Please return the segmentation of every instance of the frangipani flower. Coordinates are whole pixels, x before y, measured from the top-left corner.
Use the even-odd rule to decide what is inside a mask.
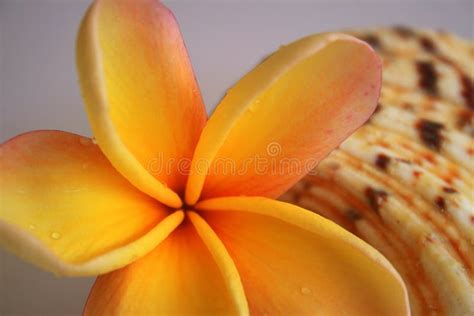
[[[380,89],[381,62],[371,48],[363,42],[342,34],[326,34],[306,37],[279,49],[231,88],[208,121],[198,87],[176,22],[170,11],[156,0],[121,1],[101,0],[92,5],[82,23],[77,42],[77,59],[81,88],[96,141],[61,131],[35,131],[15,137],[1,146],[1,201],[0,240],[3,246],[36,265],[60,275],[75,276],[99,275],[85,307],[85,315],[151,315],[238,314],[402,315],[409,314],[405,287],[396,271],[378,252],[335,224],[299,207],[273,200],[293,184],[365,121],[374,110]],[[297,170],[259,170],[255,157],[279,166],[286,161],[309,165]],[[216,166],[222,160],[231,161],[237,172],[225,173]],[[276,144],[276,152],[268,146]]]

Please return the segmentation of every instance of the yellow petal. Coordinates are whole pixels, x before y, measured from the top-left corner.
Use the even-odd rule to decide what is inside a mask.
[[[251,313],[257,315],[267,314],[274,315],[408,315],[409,311],[406,290],[399,275],[385,258],[367,244],[335,224],[313,213],[290,204],[257,197],[231,197],[213,199],[200,202],[195,206],[222,241],[235,263],[241,276]]]
[[[241,314],[229,289],[218,265],[190,222],[186,220],[170,236],[148,255],[129,266],[98,278],[92,290],[85,308],[85,315],[234,315]]]
[[[77,42],[77,62],[81,88],[94,134],[100,147],[118,171],[142,191],[173,207],[180,207],[181,202],[177,194],[183,193],[191,158],[206,117],[205,109],[177,23],[170,11],[157,0],[123,1],[100,0],[92,5],[82,23]]]
[[[90,139],[65,132],[51,131],[38,131],[21,135],[1,145],[0,152],[0,244],[20,257],[56,274],[69,275],[94,275],[108,272],[126,265],[149,252],[175,228],[183,219],[183,212],[167,216],[170,212],[166,207],[136,189],[113,168],[98,147],[94,145]]]
[[[248,306],[242,284],[236,267],[224,246],[210,226],[196,213],[191,211],[187,212],[188,217],[194,226],[198,234],[202,239],[204,243],[208,248],[216,263],[219,268],[227,286],[228,290],[232,295],[233,300],[239,315],[248,315]]]
[[[204,129],[196,149],[186,190],[186,202],[192,205],[198,200],[202,189],[202,199],[222,196],[255,195],[273,197],[280,195],[314,167],[317,162],[325,156],[368,119],[375,108],[380,89],[381,71],[381,60],[368,45],[350,36],[339,34],[325,34],[306,37],[280,49],[243,78],[230,90],[212,115]]]

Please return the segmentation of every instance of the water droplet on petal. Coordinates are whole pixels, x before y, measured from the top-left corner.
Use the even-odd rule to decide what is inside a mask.
[[[96,145],[98,144],[98,143],[95,137],[92,138],[92,143]]]
[[[27,227],[31,230],[37,229],[35,228],[37,227],[33,224],[31,224]]]
[[[57,240],[61,237],[61,234],[58,232],[54,232],[51,234],[51,238]]]
[[[90,139],[85,137],[81,137],[80,140],[79,140],[82,145],[87,146],[91,144],[91,140]]]
[[[303,295],[307,295],[311,294],[312,291],[310,291],[312,290],[306,287],[303,287],[301,288],[301,292]]]

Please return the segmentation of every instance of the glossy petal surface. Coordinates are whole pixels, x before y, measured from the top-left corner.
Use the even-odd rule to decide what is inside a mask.
[[[379,58],[368,45],[350,36],[339,34],[323,34],[304,38],[282,48],[269,57],[232,87],[213,113],[201,135],[193,160],[192,171],[186,191],[186,202],[194,204],[202,193],[203,198],[222,196],[253,195],[272,197],[278,196],[314,167],[316,163],[338,145],[366,120],[375,108],[380,89],[381,65]]]
[[[331,222],[315,214],[292,205],[263,198],[249,197],[230,197],[213,199],[201,202],[195,206],[220,238],[236,264],[242,280],[247,297],[251,314],[260,315],[266,314],[271,315],[404,315],[409,314],[406,290],[398,274],[384,257],[362,241]]]
[[[92,290],[85,309],[85,315],[239,315],[239,310],[236,306],[225,280],[211,253],[203,242],[190,222],[186,221],[152,252],[143,258],[125,268],[113,272],[98,278]]]
[[[0,152],[0,244],[21,257],[45,269],[59,274],[72,275],[92,275],[107,272],[124,266],[149,252],[175,228],[183,220],[183,212],[166,217],[169,213],[168,209],[136,189],[114,169],[99,149],[90,139],[65,132],[51,131],[38,131],[21,135],[1,145]]]
[[[168,205],[180,208],[181,202],[177,194],[183,192],[191,158],[206,117],[205,109],[177,23],[172,14],[163,4],[155,0],[125,1],[99,0],[92,5],[82,23],[77,42],[77,61],[81,88],[94,134],[100,147],[116,168],[138,188]]]

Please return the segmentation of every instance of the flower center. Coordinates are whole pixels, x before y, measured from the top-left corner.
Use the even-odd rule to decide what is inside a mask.
[[[184,194],[179,194],[179,196],[182,202],[182,206],[179,208],[175,208],[174,211],[181,210],[185,212],[190,211],[196,211],[194,207],[195,203],[193,204],[188,204],[185,199]]]

